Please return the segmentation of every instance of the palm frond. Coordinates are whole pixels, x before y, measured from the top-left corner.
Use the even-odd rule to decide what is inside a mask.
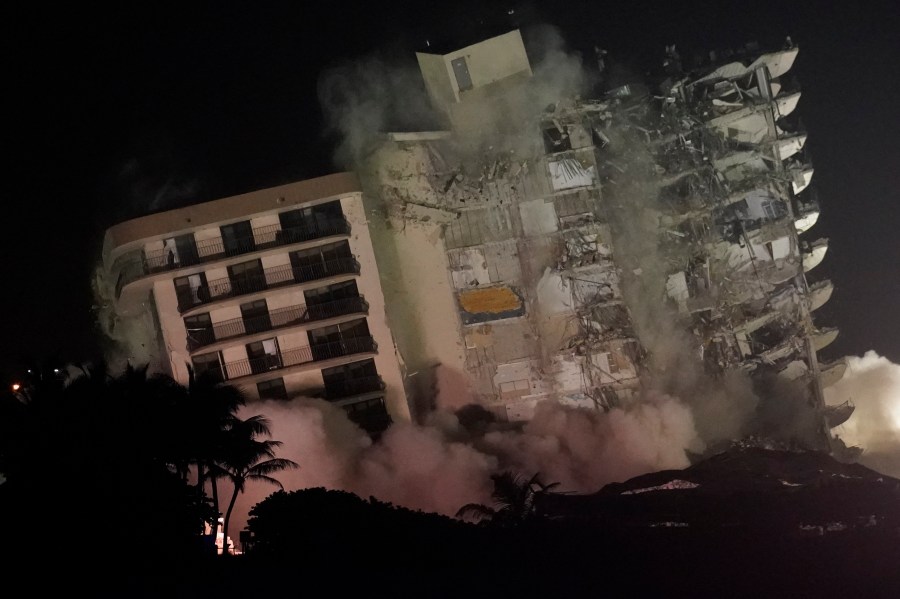
[[[273,458],[253,465],[248,471],[248,475],[265,475],[282,470],[293,469],[299,469],[299,465],[295,462],[289,459],[283,458]]]
[[[465,519],[469,518],[476,522],[486,519],[491,519],[498,513],[494,509],[484,505],[475,503],[468,503],[470,504],[463,505],[455,514],[457,518]]]
[[[259,482],[266,482],[275,486],[282,490],[284,489],[283,484],[275,478],[269,476],[258,474],[252,474],[247,476],[246,480],[258,481]]]

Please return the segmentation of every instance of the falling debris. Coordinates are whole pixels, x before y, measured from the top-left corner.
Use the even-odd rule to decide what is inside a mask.
[[[447,124],[445,132],[382,138],[363,163],[371,198],[400,220],[398,231],[411,224],[429,230],[444,252],[460,315],[429,321],[424,337],[454,328],[466,353],[453,367],[469,381],[474,400],[504,419],[528,420],[538,400],[583,401],[601,410],[639,400],[651,388],[674,394],[691,403],[706,442],[738,435],[760,402],[757,380],[778,376],[819,420],[804,435],[818,449],[830,449],[834,415],[824,406],[822,373],[816,353],[836,338],[836,328],[815,326],[811,313],[830,298],[831,283],[809,283],[805,276],[824,258],[828,240],[806,241],[799,236],[815,224],[819,206],[810,185],[814,171],[805,151],[807,135],[792,116],[802,96],[788,74],[800,50],[796,45],[765,53],[753,44],[688,70],[674,46],[667,46],[659,81],[635,80],[588,97],[578,85],[581,62],[560,52],[555,63],[531,65],[518,30],[445,55],[417,54],[429,99]],[[390,240],[400,255],[415,255],[420,248],[402,237]],[[419,353],[420,341],[397,336],[400,354]],[[425,220],[414,206],[425,206],[457,218]],[[597,59],[603,71],[612,57],[597,47]],[[729,425],[716,415],[723,412],[744,414]],[[405,297],[394,303],[399,318]],[[515,369],[515,382],[503,374]]]

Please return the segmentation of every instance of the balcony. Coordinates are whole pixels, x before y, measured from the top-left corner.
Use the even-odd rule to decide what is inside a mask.
[[[227,278],[218,279],[186,292],[178,292],[178,308],[181,313],[198,306],[230,298],[280,287],[322,279],[345,274],[359,274],[360,266],[354,257],[343,257],[316,264],[298,266],[286,265],[265,269],[256,274],[233,279]]]
[[[195,242],[195,250],[179,257],[178,263],[169,264],[166,250],[159,250],[145,253],[143,264],[145,274],[149,274],[213,261],[279,246],[294,244],[337,235],[350,235],[350,226],[345,217],[302,226],[283,229],[278,224],[252,229],[253,236],[238,239],[227,245],[221,237]]]
[[[304,364],[329,360],[361,353],[375,353],[378,345],[370,335],[365,337],[349,338],[333,342],[283,350],[275,354],[231,362],[224,365],[225,380],[230,380]]]
[[[338,381],[326,382],[326,397],[330,400],[335,400],[360,395],[366,393],[383,391],[385,388],[385,384],[379,375],[370,375],[368,376],[361,376]]]
[[[221,237],[197,242],[176,261],[171,261],[166,250],[147,252],[136,250],[124,254],[115,260],[112,271],[117,273],[116,290],[117,296],[123,286],[135,280],[147,275],[219,260],[256,251],[334,236],[345,236],[350,234],[351,228],[349,222],[344,218],[335,218],[321,222],[282,229],[279,224],[252,229],[252,237],[238,238],[227,246]]]
[[[309,306],[302,304],[273,310],[267,314],[246,318],[237,318],[215,324],[212,328],[188,332],[188,347],[190,351],[224,340],[265,331],[304,324],[350,314],[367,312],[369,305],[363,296],[341,299]]]

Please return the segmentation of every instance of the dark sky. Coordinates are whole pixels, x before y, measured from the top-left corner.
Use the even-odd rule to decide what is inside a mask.
[[[823,264],[809,274],[811,282],[830,277],[837,287],[831,301],[816,314],[821,325],[840,325],[842,333],[823,356],[860,355],[871,348],[900,363],[900,319],[895,308],[900,295],[900,246],[897,241],[900,210],[900,18],[890,2],[866,2],[864,9],[847,3],[794,1],[691,2],[451,2],[346,3],[347,2],[155,3],[102,10],[92,7],[4,9],[1,40],[5,78],[4,149],[6,219],[2,245],[6,268],[0,363],[5,371],[31,360],[85,360],[96,356],[90,278],[105,228],[118,221],[175,202],[205,201],[335,171],[316,93],[318,79],[325,70],[376,51],[411,60],[427,39],[435,43],[457,39],[464,45],[480,37],[539,22],[556,25],[573,49],[588,52],[596,43],[624,61],[660,57],[667,43],[684,50],[735,47],[752,40],[777,48],[788,34],[801,49],[794,71],[804,90],[798,109],[807,132],[823,214],[805,238],[829,237],[831,246]]]

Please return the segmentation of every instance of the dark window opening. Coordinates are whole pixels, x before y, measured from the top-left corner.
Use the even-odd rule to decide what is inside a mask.
[[[322,370],[322,374],[327,398],[334,398],[346,397],[374,391],[379,391],[383,389],[383,384],[377,372],[374,360],[370,359]]]
[[[452,68],[458,85],[459,91],[464,91],[472,89],[473,85],[465,57],[461,57],[451,61]]]
[[[322,360],[354,353],[374,350],[366,320],[365,318],[308,331],[311,352],[315,360]]]
[[[265,298],[251,302],[241,304],[240,308],[245,330],[247,334],[270,330],[272,325]]]
[[[282,228],[283,229],[313,227],[314,226],[327,224],[334,221],[339,221],[343,219],[343,214],[339,200],[334,201],[310,207],[298,209],[280,213],[279,218]]]
[[[243,221],[236,223],[225,225],[220,227],[225,255],[231,256],[253,251],[255,247],[252,228],[250,221]]]
[[[205,273],[201,272],[183,277],[174,278],[174,282],[179,308],[182,310],[200,304],[209,299],[209,293]]]
[[[319,288],[304,291],[307,308],[307,315],[310,320],[320,320],[336,316],[365,310],[368,306],[360,298],[357,286],[354,280],[338,283]]]
[[[175,268],[195,264],[199,262],[199,257],[196,244],[193,233],[170,238],[164,239],[164,245],[165,265],[169,268]]]
[[[311,306],[328,303],[336,300],[356,297],[360,297],[355,279],[344,282],[338,283],[319,288],[305,290],[304,295],[307,306]]]
[[[313,248],[291,252],[290,259],[296,281],[307,281],[325,277],[332,274],[340,274],[355,271],[355,261],[348,242],[344,241]]]
[[[390,426],[392,421],[384,403],[384,398],[375,398],[368,400],[354,403],[344,406],[350,420],[357,424],[371,435],[377,436]]]
[[[196,356],[192,359],[196,378],[208,377],[220,382],[225,380],[224,373],[222,366],[221,352],[213,352]]]
[[[326,236],[340,234],[347,234],[349,230],[341,208],[340,201],[336,200],[327,203],[280,213],[279,218],[281,229],[279,233],[279,240],[283,243],[294,243]]]
[[[546,153],[554,153],[564,151],[571,150],[571,142],[568,133],[563,128],[562,130],[553,123],[543,129],[543,139]]]
[[[287,395],[283,377],[261,382],[257,384],[257,387],[260,399],[280,399],[287,400]]]
[[[250,366],[251,372],[255,374],[279,368],[281,366],[277,338],[272,338],[261,341],[252,343],[246,345],[246,349]]]
[[[233,291],[235,295],[259,291],[265,288],[265,275],[260,259],[249,261],[229,266],[227,270]]]
[[[192,349],[215,342],[215,336],[209,313],[205,313],[183,318],[187,334],[188,346]]]

